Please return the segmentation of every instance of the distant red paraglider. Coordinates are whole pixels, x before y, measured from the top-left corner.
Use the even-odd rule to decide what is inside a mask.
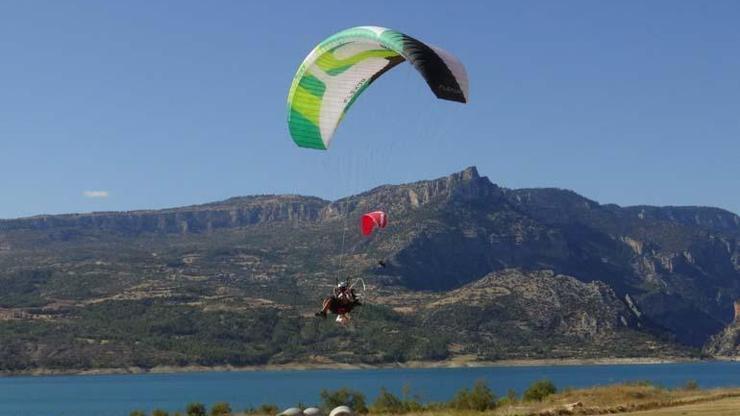
[[[361,231],[364,236],[368,236],[371,235],[375,228],[385,228],[387,224],[387,216],[385,212],[381,211],[375,211],[362,215],[361,220]]]

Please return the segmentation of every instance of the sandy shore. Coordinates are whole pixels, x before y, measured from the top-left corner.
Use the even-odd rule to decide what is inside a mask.
[[[313,370],[351,370],[374,369],[407,368],[465,368],[488,367],[543,366],[619,365],[661,364],[685,362],[699,362],[703,360],[680,357],[670,357],[660,358],[646,357],[624,358],[572,359],[530,359],[487,361],[480,361],[461,357],[443,361],[413,361],[402,363],[396,363],[373,365],[359,363],[353,364],[329,362],[290,363],[240,367],[230,366],[186,366],[182,367],[168,366],[160,366],[148,369],[138,367],[118,368],[107,368],[84,370],[35,369],[31,371],[17,372],[0,372],[0,376],[38,376],[61,375],[95,375],[118,374],[155,374],[205,372],[219,372],[232,371],[236,372],[259,371],[290,371]]]

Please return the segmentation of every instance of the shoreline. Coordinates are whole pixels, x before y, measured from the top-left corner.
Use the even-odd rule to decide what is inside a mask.
[[[495,361],[458,360],[432,361],[414,361],[402,363],[374,364],[376,365],[358,363],[354,364],[331,362],[272,364],[238,367],[226,365],[220,366],[200,366],[194,365],[181,367],[167,366],[160,366],[147,369],[138,367],[118,368],[107,368],[83,370],[63,370],[41,369],[18,372],[0,371],[0,377],[72,376],[109,375],[177,374],[185,373],[230,372],[288,371],[341,370],[422,369],[449,368],[481,368],[514,367],[561,366],[616,365],[639,365],[689,363],[739,361],[740,358],[724,358],[704,359],[681,357],[654,358],[650,357],[629,357],[631,358],[555,359],[511,359]]]

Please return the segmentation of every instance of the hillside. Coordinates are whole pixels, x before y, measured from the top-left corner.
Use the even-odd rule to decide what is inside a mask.
[[[69,369],[169,365],[244,365],[300,361],[377,363],[416,360],[557,357],[661,356],[693,353],[732,320],[733,302],[740,297],[740,219],[735,214],[711,207],[624,207],[602,205],[564,189],[502,189],[470,168],[447,177],[403,185],[387,185],[334,202],[294,195],[240,197],[209,204],[163,210],[44,216],[0,221],[0,370],[25,371],[36,368]],[[314,319],[312,313],[337,276],[363,276],[370,287],[368,303],[351,329]],[[392,218],[388,227],[370,239],[362,238],[354,227],[359,214],[381,208]],[[385,259],[387,268],[376,266]]]

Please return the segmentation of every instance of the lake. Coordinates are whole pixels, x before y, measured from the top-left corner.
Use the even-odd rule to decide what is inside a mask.
[[[183,410],[187,403],[197,401],[210,405],[219,401],[229,402],[235,411],[265,403],[276,403],[282,408],[302,403],[307,405],[318,404],[320,389],[346,387],[362,391],[372,400],[382,386],[399,395],[405,384],[424,401],[446,401],[460,388],[483,378],[499,396],[511,388],[521,393],[530,383],[542,378],[551,379],[559,388],[588,386],[635,380],[648,380],[670,387],[682,385],[688,380],[696,380],[701,387],[740,386],[740,362],[697,362],[691,363],[624,365],[586,365],[429,369],[326,370],[231,372],[128,375],[0,377],[0,415],[27,416],[70,415],[127,415],[134,409],[149,411],[158,408],[170,411]]]

